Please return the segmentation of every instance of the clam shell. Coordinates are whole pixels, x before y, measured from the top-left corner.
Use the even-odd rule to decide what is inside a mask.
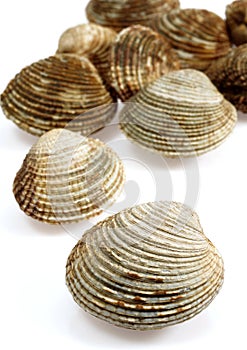
[[[25,213],[33,218],[50,224],[69,223],[79,221],[102,213],[102,205],[110,205],[115,200],[122,190],[125,178],[123,164],[115,153],[106,145],[97,139],[87,138],[65,129],[55,129],[44,134],[33,146],[28,153],[22,165],[15,178],[13,186],[13,191],[16,199],[20,207]]]
[[[116,34],[112,29],[107,28],[91,23],[76,26],[68,29],[60,36],[57,53],[72,53],[87,57],[94,65],[105,82],[109,82],[109,76],[108,78],[110,68],[109,61],[109,55],[111,44],[115,40]]]
[[[115,41],[112,45],[110,62],[111,60],[111,84],[122,101],[127,100],[142,88],[160,76],[168,72],[179,68],[179,64],[177,56],[171,48],[169,43],[160,35],[149,28],[139,25],[135,25],[122,30],[118,35]]]
[[[167,75],[161,77],[137,93],[124,107],[120,114],[120,127],[127,137],[141,146],[151,151],[157,152],[168,157],[175,157],[182,156],[186,157],[200,155],[215,148],[224,141],[235,125],[237,118],[237,114],[235,109],[218,91],[204,73],[194,70],[186,69],[168,73]]]
[[[230,44],[226,28],[225,21],[217,15],[209,11],[200,9],[175,9],[166,14],[160,13],[155,16],[150,23],[150,26],[165,37],[176,51],[180,60],[181,66],[183,68],[192,68],[204,71],[213,60],[226,54],[230,48]]]
[[[180,6],[179,0],[124,0],[126,1],[118,0],[91,0],[87,6],[86,11],[87,17],[90,22],[93,22],[104,26],[113,28],[116,31],[120,31],[124,28],[134,24],[139,24],[146,25],[150,19],[155,13],[161,12],[167,12],[174,8],[176,8]]]
[[[54,128],[65,128],[70,122],[70,128],[83,134],[87,135],[105,126],[114,116],[117,106],[110,94],[106,89],[96,69],[90,61],[86,58],[73,55],[56,55],[36,62],[25,68],[10,82],[1,96],[1,106],[6,116],[22,129],[28,132],[38,136]]]
[[[66,279],[67,285],[75,301],[86,311],[99,318],[118,326],[136,330],[148,330],[157,329],[185,321],[193,317],[207,307],[218,293],[223,283],[224,271],[222,259],[214,246],[203,233],[197,214],[185,205],[173,202],[155,202],[140,205],[123,211],[99,223],[92,228],[88,230],[72,251],[68,259],[66,269]]]
[[[245,44],[232,49],[230,53],[226,56],[215,61],[212,64],[206,72],[208,76],[217,87],[219,90],[225,97],[228,100],[239,110],[247,114],[247,44]]]
[[[239,45],[247,43],[247,1],[241,1],[235,1],[227,6],[226,9],[226,22],[228,30],[231,40],[235,45]]]

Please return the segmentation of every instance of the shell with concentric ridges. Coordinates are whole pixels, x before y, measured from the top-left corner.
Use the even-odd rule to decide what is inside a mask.
[[[90,138],[83,137],[71,131],[64,129],[55,129],[45,134],[32,146],[15,178],[13,186],[13,191],[16,199],[21,209],[29,216],[40,221],[52,224],[67,223],[76,222],[100,214],[105,206],[111,205],[119,195],[123,187],[125,177],[124,172],[123,164],[113,150],[99,140]]]
[[[109,57],[111,45],[116,37],[116,33],[112,29],[91,23],[76,26],[68,29],[62,34],[60,38],[57,53],[72,53],[80,55],[87,57],[94,65],[97,69],[100,75],[106,83],[109,81],[109,72],[110,70]]]
[[[111,84],[122,101],[126,100],[137,93],[141,89],[162,75],[167,74],[169,71],[178,70],[180,66],[177,55],[175,53],[168,42],[160,35],[149,28],[139,25],[135,25],[122,30],[118,35],[112,45],[110,58],[111,76]]]
[[[172,9],[180,6],[179,0],[110,0],[91,0],[87,6],[86,11],[87,17],[90,22],[96,23],[100,25],[112,28],[116,31],[120,31],[124,28],[136,24],[147,25],[148,21],[157,13],[161,12],[168,12]]]
[[[9,84],[1,96],[1,106],[7,118],[11,120],[18,126],[24,130],[35,135],[39,136],[48,131],[55,128],[63,128],[68,127],[87,136],[99,129],[104,127],[114,116],[117,108],[116,101],[106,89],[96,69],[93,65],[87,58],[74,55],[59,54],[36,62],[21,70]]]
[[[223,142],[233,129],[237,120],[237,114],[236,110],[215,87],[204,73],[190,69],[186,69],[168,73],[168,74],[159,78],[145,88],[139,91],[124,107],[120,113],[120,125],[121,129],[129,139],[137,143],[141,146],[151,151],[156,152],[168,157],[188,157],[200,155],[209,151],[215,148]]]
[[[207,307],[217,294],[223,282],[224,269],[222,259],[213,244],[207,239],[202,230],[197,214],[186,206],[175,202],[155,202],[140,205],[123,211],[99,223],[89,230],[85,234],[72,251],[67,261],[66,274],[67,285],[75,301],[85,310],[97,317],[118,326],[136,330],[149,330],[156,329],[186,321],[200,312]]]
[[[227,54],[231,47],[226,28],[225,21],[220,17],[214,13],[203,9],[175,9],[168,13],[160,13],[155,16],[150,23],[150,26],[165,37],[176,51],[180,60],[181,68],[191,68],[204,71],[211,63],[215,59],[223,56]]]

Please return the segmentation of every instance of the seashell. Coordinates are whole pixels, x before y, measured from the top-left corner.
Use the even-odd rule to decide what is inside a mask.
[[[204,234],[196,213],[186,206],[175,202],[156,202],[139,205],[123,211],[99,223],[87,231],[71,252],[67,262],[66,271],[66,283],[74,299],[84,310],[97,317],[118,326],[135,330],[153,330],[176,324],[188,320],[206,308],[218,293],[222,285],[224,276],[223,260],[214,246]]]
[[[25,68],[10,82],[1,96],[1,106],[6,116],[22,129],[30,133],[38,136],[54,128],[65,128],[70,122],[70,129],[81,132],[82,134],[87,135],[105,126],[114,116],[117,106],[114,99],[106,89],[95,67],[91,64],[87,58],[81,57],[74,55],[56,55],[36,62]]]
[[[163,12],[167,12],[174,8],[176,8],[180,6],[179,0],[124,0],[126,1],[118,0],[91,0],[88,4],[86,10],[87,17],[89,21],[99,24],[103,26],[110,27],[119,32],[124,28],[136,24],[147,25],[148,22],[153,15],[161,11]]]
[[[171,48],[169,43],[163,39],[163,37],[149,28],[139,25],[135,25],[122,30],[118,35],[115,41],[112,45],[110,62],[111,66],[111,84],[122,101],[127,100],[145,86],[160,76],[172,70],[179,69],[179,64],[177,56]]]
[[[168,73],[167,75],[161,77],[136,94],[124,107],[120,113],[120,127],[127,137],[141,146],[151,151],[157,152],[168,157],[176,157],[181,156],[188,157],[203,154],[215,148],[222,143],[230,133],[234,127],[237,119],[237,114],[235,109],[218,91],[204,73],[190,69],[186,69]]]
[[[235,45],[239,45],[247,43],[247,1],[245,0],[246,1],[240,0],[242,1],[235,1],[227,6],[226,9],[226,22],[228,30],[231,40]]]
[[[110,68],[109,65],[109,55],[111,44],[115,40],[116,34],[112,29],[107,28],[94,24],[90,23],[76,26],[65,31],[61,36],[59,42],[57,53],[72,53],[87,57],[94,65],[97,69],[99,73],[103,80],[107,82],[110,78],[108,77]]]
[[[210,11],[199,9],[175,9],[167,13],[160,13],[151,20],[150,26],[165,37],[176,51],[180,60],[181,68],[192,68],[204,71],[214,59],[226,55],[230,48],[230,44],[226,28],[225,21],[217,15]]]
[[[16,200],[21,208],[25,213],[33,218],[46,223],[55,224],[76,222],[102,213],[102,205],[110,205],[117,197],[120,193],[123,187],[125,175],[122,163],[116,154],[106,145],[97,139],[87,138],[65,129],[54,129],[41,136],[37,142],[32,146],[15,178],[13,186],[13,190]]]
[[[247,43],[236,48],[233,48],[230,53],[226,56],[215,61],[212,64],[206,72],[208,76],[227,100],[228,100],[239,110],[247,114],[247,47]]]

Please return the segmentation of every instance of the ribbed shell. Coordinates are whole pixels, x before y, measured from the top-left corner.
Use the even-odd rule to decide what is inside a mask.
[[[102,205],[109,205],[116,199],[123,187],[124,179],[124,171],[122,163],[116,154],[107,146],[99,140],[83,137],[75,133],[65,129],[55,129],[44,134],[30,150],[15,178],[13,186],[13,191],[16,199],[20,207],[25,213],[33,218],[47,223],[54,224],[76,222],[102,213]]]
[[[239,110],[247,114],[247,43],[236,48],[233,48],[230,53],[226,56],[215,61],[212,64],[206,72],[208,76],[217,87],[219,90],[225,97],[228,100]]]
[[[168,12],[172,9],[180,6],[179,0],[111,0],[91,0],[88,5],[86,9],[87,18],[91,22],[99,24],[103,26],[110,27],[117,31],[120,31],[124,28],[134,24],[138,24],[147,25],[148,22],[153,15],[161,11],[164,12]]]
[[[214,59],[226,55],[230,48],[230,44],[226,28],[225,21],[217,15],[206,10],[196,9],[176,9],[166,13],[160,13],[152,19],[150,26],[165,37],[176,51],[180,60],[181,66],[183,68],[192,68],[200,70],[205,70]]]
[[[70,28],[63,33],[60,38],[57,53],[72,53],[85,56],[92,62],[97,69],[100,75],[105,81],[109,81],[109,72],[110,68],[109,63],[109,55],[111,44],[115,40],[116,34],[113,30],[94,24],[90,23],[76,26],[77,27]]]
[[[67,261],[66,274],[67,285],[75,301],[85,310],[93,315],[117,326],[138,330],[149,330],[156,329],[186,321],[200,312],[207,307],[217,294],[223,282],[224,269],[222,259],[214,246],[205,236],[199,222],[198,215],[186,206],[173,202],[156,202],[140,205],[123,211],[99,223],[89,230],[85,234],[72,251]]]
[[[87,135],[105,126],[114,116],[116,109],[116,104],[103,84],[101,79],[96,69],[87,58],[80,57],[75,55],[56,55],[36,62],[22,70],[9,84],[1,96],[1,104],[4,114],[23,130],[38,136],[54,128],[64,128],[70,123],[69,128],[80,132],[85,135]]]
[[[120,114],[120,127],[127,137],[141,146],[151,151],[157,152],[168,157],[176,157],[181,156],[188,157],[202,154],[215,148],[224,141],[235,125],[237,118],[237,114],[235,109],[218,91],[204,73],[195,70],[188,69],[173,72],[161,77],[135,95],[124,107]]]
[[[171,48],[169,43],[160,35],[149,28],[139,25],[135,25],[125,29],[120,32],[112,46],[111,53],[111,84],[123,102],[128,99],[146,85],[162,75],[168,72],[179,68],[179,64],[177,56]]]
[[[246,1],[240,0],[242,1],[235,1],[227,6],[226,9],[226,21],[228,30],[231,40],[235,45],[239,45],[247,43],[247,1],[245,0]]]

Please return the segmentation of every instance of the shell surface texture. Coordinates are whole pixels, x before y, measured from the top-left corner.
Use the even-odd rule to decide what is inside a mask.
[[[103,26],[110,27],[119,32],[124,28],[136,24],[147,25],[148,22],[153,15],[161,11],[168,12],[172,9],[180,6],[179,0],[111,0],[112,1],[104,0],[91,0],[88,5],[86,9],[87,18],[91,22],[96,23]]]
[[[111,45],[114,40],[116,36],[116,32],[109,28],[103,27],[96,24],[90,23],[76,26],[68,29],[62,34],[60,38],[57,53],[72,53],[80,55],[85,56],[92,62],[97,69],[101,77],[107,82],[109,78],[108,79],[109,69],[109,54]]]
[[[88,230],[72,251],[67,261],[66,272],[66,283],[75,301],[86,311],[97,317],[117,326],[137,330],[149,330],[158,329],[185,321],[193,317],[207,307],[218,293],[223,283],[224,273],[223,261],[217,250],[204,234],[199,221],[197,214],[185,205],[174,202],[156,202],[139,205],[128,209],[106,219]]]
[[[95,216],[102,212],[102,206],[108,206],[113,203],[122,190],[125,178],[123,164],[116,154],[105,144],[97,139],[87,138],[76,133],[65,129],[55,129],[42,135],[36,143],[32,146],[15,178],[13,186],[13,190],[16,200],[21,208],[25,213],[33,218],[46,223],[55,224],[75,222]]]
[[[227,32],[225,21],[214,13],[203,9],[176,9],[164,14],[162,12],[155,16],[150,23],[150,26],[165,37],[176,51],[180,60],[181,68],[192,68],[204,71],[211,63],[216,58],[226,55],[230,48],[230,43]]]
[[[124,107],[120,113],[120,128],[130,140],[151,151],[156,152],[168,157],[187,157],[200,155],[213,149],[223,142],[226,137],[230,134],[236,123],[237,117],[236,109],[222,95],[203,72],[190,69],[186,69],[168,73],[168,74],[159,78],[145,88],[139,91]]]
[[[217,87],[221,93],[225,96],[225,98],[231,102],[236,108],[244,113],[247,113],[247,44],[246,44],[233,48],[228,55],[215,61],[212,64],[206,72],[208,76]]]
[[[34,63],[21,70],[9,84],[1,96],[1,106],[6,117],[13,121],[17,126],[30,133],[39,136],[48,131],[54,128],[65,128],[70,122],[70,129],[78,131],[87,136],[109,123],[115,114],[117,106],[109,92],[106,89],[96,69],[90,61],[86,58],[75,55],[61,55],[52,56]]]
[[[239,45],[247,43],[247,1],[239,0],[229,4],[226,8],[226,21],[228,30],[232,43],[236,45]]]
[[[171,48],[169,43],[160,35],[149,28],[139,25],[135,25],[122,30],[118,35],[115,41],[112,45],[110,60],[111,70],[111,84],[122,101],[126,101],[128,99],[145,86],[160,76],[174,70],[179,69],[179,64],[178,59],[175,53]]]

